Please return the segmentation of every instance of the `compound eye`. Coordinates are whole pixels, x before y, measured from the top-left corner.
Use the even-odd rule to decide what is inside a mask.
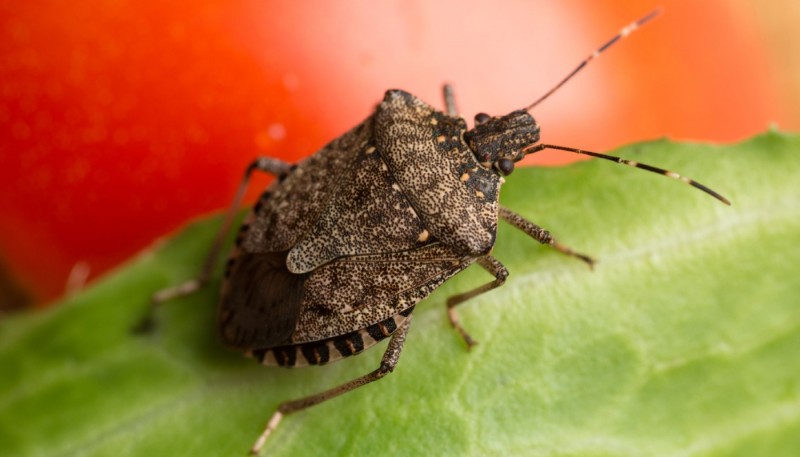
[[[476,125],[480,125],[485,123],[491,119],[491,116],[485,113],[479,113],[475,115],[475,123]]]
[[[508,158],[502,158],[497,161],[496,166],[499,171],[505,176],[509,175],[513,172],[514,168],[514,161]]]

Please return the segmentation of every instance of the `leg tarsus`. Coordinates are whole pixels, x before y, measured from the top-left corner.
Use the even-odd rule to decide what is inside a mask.
[[[562,253],[576,258],[586,263],[589,268],[593,270],[597,260],[585,254],[579,253],[564,245],[557,241],[551,237],[551,240],[548,244],[552,247],[558,251]]]
[[[586,263],[592,270],[596,260],[589,256],[575,251],[555,240],[549,232],[541,227],[527,220],[520,215],[502,206],[499,209],[499,216],[508,223],[522,231],[537,241],[550,246],[562,253],[578,259]]]
[[[155,328],[155,314],[157,309],[165,302],[174,298],[190,294],[202,288],[208,281],[208,276],[202,274],[195,278],[174,286],[159,290],[151,296],[150,304],[146,313],[140,321],[134,328],[134,332],[140,334],[144,334],[152,332]]]
[[[254,456],[258,456],[262,448],[270,434],[276,429],[278,425],[281,421],[284,415],[281,411],[279,407],[273,414],[270,418],[265,428],[265,429],[251,448],[249,453]]]
[[[496,288],[504,284],[509,274],[508,270],[496,259],[488,255],[477,259],[478,264],[495,277],[495,280],[469,291],[449,297],[447,301],[447,307],[448,317],[453,328],[459,333],[466,344],[469,351],[477,343],[465,329],[461,325],[456,312],[455,307],[464,302],[476,296]]]
[[[450,300],[448,300],[448,307],[447,311],[449,320],[452,326],[456,332],[458,332],[467,346],[467,350],[471,351],[474,346],[479,343],[465,330],[461,324],[454,307],[456,305],[451,305]]]
[[[323,392],[288,402],[281,403],[270,418],[264,430],[254,444],[250,451],[251,455],[258,455],[269,436],[276,428],[284,416],[316,405],[382,378],[393,371],[398,362],[409,327],[413,315],[409,315],[408,319],[398,328],[392,336],[382,358],[379,368],[365,375]]]

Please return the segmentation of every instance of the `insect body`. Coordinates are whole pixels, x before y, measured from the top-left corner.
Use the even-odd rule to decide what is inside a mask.
[[[509,271],[490,254],[495,242],[498,219],[503,219],[538,241],[591,264],[594,260],[555,241],[547,231],[498,204],[504,178],[524,156],[549,148],[590,155],[678,178],[728,203],[724,197],[687,178],[665,170],[601,154],[538,143],[540,127],[527,111],[537,103],[504,116],[477,115],[472,129],[456,114],[451,91],[445,89],[446,112],[439,111],[412,95],[400,90],[389,90],[373,115],[296,166],[269,158],[258,158],[248,169],[231,210],[200,278],[156,294],[154,304],[197,289],[208,280],[224,235],[252,172],[258,170],[277,176],[245,220],[227,264],[219,310],[219,331],[223,342],[267,364],[291,367],[324,364],[359,353],[385,338],[391,339],[378,369],[333,389],[280,405],[252,450],[256,454],[284,415],[301,410],[385,376],[395,368],[411,321],[414,306],[449,278],[476,262],[494,277],[493,281],[448,299],[448,316],[469,347],[475,343],[459,323],[454,307],[468,299],[504,284]],[[653,16],[648,16],[628,27],[599,50],[603,49]]]
[[[291,366],[322,363],[359,352],[403,324],[411,307],[451,277],[479,259],[498,278],[506,275],[504,267],[487,256],[495,241],[499,209],[498,200],[502,177],[497,164],[506,159],[482,146],[478,157],[468,142],[531,143],[538,139],[538,128],[527,113],[520,114],[526,121],[521,129],[508,129],[506,124],[487,135],[479,129],[468,132],[463,119],[447,116],[404,91],[389,91],[373,116],[286,174],[266,191],[242,228],[241,242],[231,258],[220,309],[220,328],[225,343],[252,352],[266,363]],[[286,216],[281,208],[298,208]]]

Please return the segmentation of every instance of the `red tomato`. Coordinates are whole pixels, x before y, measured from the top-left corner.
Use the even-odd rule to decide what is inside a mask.
[[[227,206],[246,164],[259,153],[294,161],[303,158],[366,117],[388,88],[404,88],[439,106],[441,82],[453,82],[462,111],[469,120],[479,110],[499,115],[524,106],[547,90],[624,24],[648,12],[636,1],[517,2],[510,4],[444,2],[380,3],[221,1],[181,2],[145,1],[43,2],[5,2],[1,11],[3,38],[0,42],[0,175],[4,190],[0,195],[0,252],[16,277],[44,303],[62,293],[71,268],[84,261],[97,276],[194,216]],[[598,150],[663,135],[725,142],[747,136],[784,115],[762,69],[764,47],[726,1],[678,5],[614,48],[535,110],[547,142]]]

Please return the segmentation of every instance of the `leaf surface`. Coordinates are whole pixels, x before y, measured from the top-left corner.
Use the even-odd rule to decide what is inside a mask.
[[[594,271],[531,240],[508,225],[501,224],[494,254],[512,272],[506,285],[460,307],[462,323],[480,343],[469,353],[447,322],[443,306],[447,296],[482,284],[491,278],[474,267],[450,281],[419,306],[397,370],[387,378],[309,410],[286,417],[265,447],[264,456],[336,455],[547,456],[800,455],[800,136],[772,131],[738,145],[724,147],[659,141],[628,146],[615,154],[690,175],[732,199],[731,208],[672,180],[600,161],[584,162],[563,168],[518,168],[503,188],[502,203],[549,230],[564,243],[599,260]],[[385,343],[359,356],[324,367],[291,370],[262,367],[218,345],[213,324],[219,281],[200,293],[171,302],[159,311],[157,332],[139,337],[130,331],[144,311],[151,293],[197,274],[220,219],[214,218],[191,224],[175,236],[157,244],[87,290],[48,311],[5,318],[0,326],[0,456],[243,456],[279,402],[321,391],[377,368]]]

